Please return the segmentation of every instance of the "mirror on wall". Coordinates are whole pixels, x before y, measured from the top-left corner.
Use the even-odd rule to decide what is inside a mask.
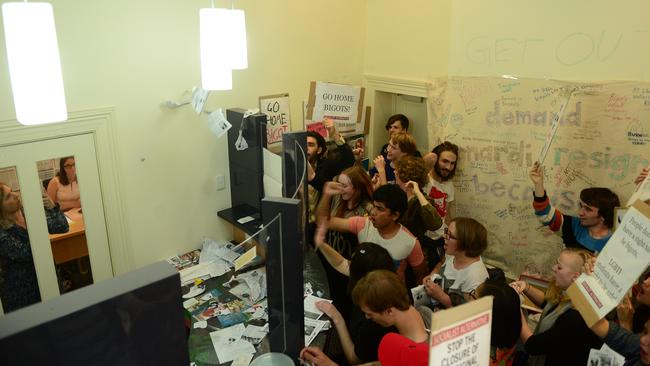
[[[41,298],[32,254],[32,250],[28,234],[26,220],[23,213],[20,192],[20,186],[15,166],[0,168],[0,297],[3,309],[5,313],[16,310],[34,303],[40,302]]]
[[[56,205],[66,218],[70,228],[66,233],[58,234],[50,234],[50,241],[59,287],[61,294],[86,286],[93,283],[92,270],[88,254],[88,250],[83,213],[82,203],[77,176],[77,170],[74,156],[66,156],[37,162],[39,176],[42,186],[50,200]]]

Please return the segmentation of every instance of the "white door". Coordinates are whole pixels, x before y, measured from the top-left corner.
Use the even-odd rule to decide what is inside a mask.
[[[432,147],[429,147],[429,136],[427,116],[426,101],[424,98],[414,96],[402,95],[395,95],[393,114],[400,113],[405,115],[409,118],[410,124],[408,132],[415,138],[418,149],[423,155],[430,151]]]
[[[50,236],[48,232],[42,198],[43,187],[42,183],[43,167],[46,162],[56,162],[63,157],[75,157],[65,168],[75,167],[82,207],[68,212],[70,228],[75,227],[78,235],[85,235],[88,256],[83,258],[89,263],[93,282],[113,277],[113,272],[107,236],[93,134],[82,134],[73,136],[7,146],[0,148],[0,169],[15,171],[16,181],[11,183],[13,190],[18,189],[21,197],[41,298],[45,300],[60,295],[60,281],[57,277],[57,269],[62,263],[55,264],[55,259],[59,262],[66,260],[78,260],[79,254],[69,253],[71,249],[63,249],[63,254],[53,255],[53,248],[57,239],[59,243],[71,239],[65,235]],[[39,178],[39,165],[42,170]],[[80,220],[83,224],[78,228]]]

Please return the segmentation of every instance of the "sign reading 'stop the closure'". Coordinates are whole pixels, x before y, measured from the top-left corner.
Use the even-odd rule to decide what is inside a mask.
[[[324,118],[329,118],[335,121],[337,129],[343,134],[356,130],[356,124],[361,122],[361,118],[364,99],[365,88],[354,86],[321,82],[311,82],[310,93],[307,108],[307,120],[317,122],[321,122]]]

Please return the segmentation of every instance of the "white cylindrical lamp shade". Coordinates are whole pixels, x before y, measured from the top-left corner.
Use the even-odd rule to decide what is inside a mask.
[[[230,13],[229,9],[213,8],[200,9],[200,38],[201,68],[202,88],[206,90],[232,90],[232,69],[230,65],[229,50],[229,37]]]
[[[230,11],[231,28],[230,47],[231,65],[232,69],[239,70],[246,69],[248,68],[247,55],[247,40],[245,18],[245,12],[242,10],[234,9]]]
[[[58,122],[67,120],[67,112],[53,10],[50,3],[4,3],[2,7],[2,11],[8,62],[17,120],[23,125],[31,125]]]

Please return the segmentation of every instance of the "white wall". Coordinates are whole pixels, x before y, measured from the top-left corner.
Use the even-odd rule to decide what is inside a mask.
[[[205,116],[198,117],[186,107],[171,111],[158,107],[163,101],[180,97],[183,92],[200,83],[198,31],[198,9],[209,6],[210,1],[149,1],[100,0],[86,1],[55,0],[54,7],[69,112],[102,107],[114,107],[118,143],[115,150],[120,160],[120,173],[133,268],[197,247],[203,235],[225,240],[231,237],[230,227],[217,218],[215,212],[229,206],[229,189],[217,192],[214,187],[214,175],[228,175],[226,139],[217,140],[208,130]],[[324,1],[275,0],[271,1],[241,0],[235,6],[246,11],[248,37],[249,69],[233,72],[233,91],[211,93],[206,109],[211,110],[217,107],[257,107],[257,96],[284,92],[290,92],[294,130],[301,127],[301,101],[306,99],[311,79],[361,84],[365,30],[365,1],[332,0]],[[0,49],[0,121],[15,119],[2,35]],[[217,1],[216,6],[230,6],[230,2]],[[84,196],[82,200],[98,198]]]
[[[380,0],[368,0],[367,5],[366,45],[365,49],[364,74],[385,76],[410,80],[426,80],[430,77],[443,76],[447,74],[449,51],[449,38],[451,11],[451,0],[412,0],[402,1]]]

